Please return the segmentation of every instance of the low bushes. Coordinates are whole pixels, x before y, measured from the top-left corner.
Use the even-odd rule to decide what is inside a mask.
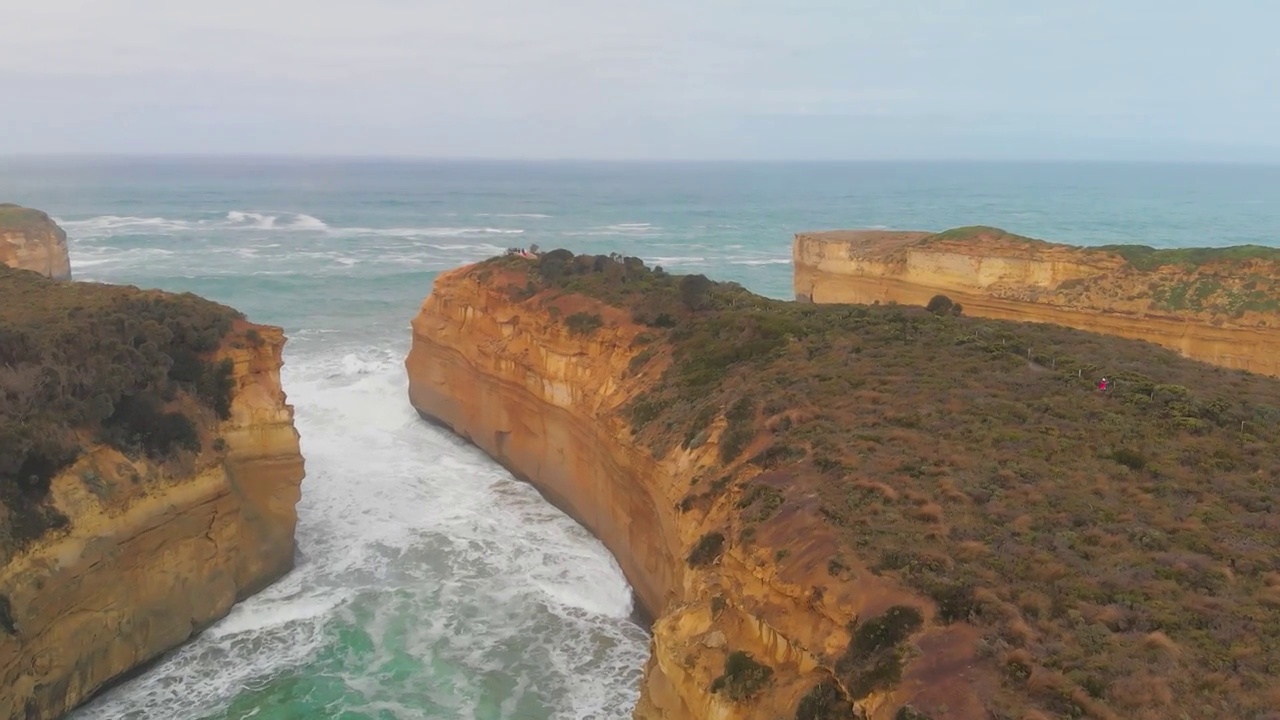
[[[179,409],[181,397],[189,396],[222,418],[228,416],[232,391],[231,364],[206,361],[240,315],[233,310],[190,294],[176,295],[101,284],[54,282],[34,273],[0,267],[0,431],[0,556],[6,555],[67,520],[45,502],[51,477],[78,457],[86,434],[128,452],[143,453],[161,459],[198,446],[194,419]]]
[[[633,432],[656,456],[700,445],[719,416],[726,422],[717,447],[728,467],[713,470],[710,490],[692,492],[680,505],[686,510],[744,500],[724,533],[745,537],[758,517],[785,517],[790,498],[810,498],[839,541],[836,557],[860,558],[931,605],[935,623],[964,622],[980,627],[985,656],[992,664],[1016,650],[1025,674],[1007,673],[996,707],[1006,715],[1084,713],[1083,705],[1064,709],[1062,698],[1093,698],[1123,718],[1175,713],[1252,718],[1267,709],[1280,654],[1280,626],[1259,622],[1277,606],[1280,507],[1270,478],[1280,477],[1280,381],[1186,360],[1149,344],[1043,324],[1022,324],[958,316],[943,308],[799,304],[758,297],[733,284],[692,282],[644,268],[643,263],[607,258],[582,262],[550,284],[530,272],[535,292],[555,287],[613,305],[650,324],[648,349],[672,362],[627,410]],[[857,693],[895,682],[895,653],[876,651],[869,665],[850,659],[845,670]],[[785,480],[785,496],[736,486],[748,446],[750,464]],[[1142,704],[1126,691],[1157,671],[1170,699]],[[712,564],[725,547],[720,532],[702,538],[688,558],[694,567]],[[1177,650],[1178,663],[1153,663],[1147,640],[1155,632]],[[1028,684],[1048,673],[1064,679],[1051,689]],[[827,566],[834,583],[847,576],[836,558]],[[1106,393],[1095,390],[1102,375],[1114,382]]]

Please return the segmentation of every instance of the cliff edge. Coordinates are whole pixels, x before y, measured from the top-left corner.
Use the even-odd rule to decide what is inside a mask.
[[[652,271],[636,258],[577,256],[561,249],[530,259],[509,255],[441,274],[415,320],[407,366],[413,407],[472,441],[577,518],[611,549],[655,622],[636,718],[654,719],[932,720],[1077,717],[1153,720],[1178,712],[1261,719],[1276,704],[1271,669],[1280,657],[1275,628],[1263,620],[1280,599],[1275,515],[1262,479],[1280,471],[1271,447],[1280,415],[1280,382],[1190,362],[1151,345],[1059,328],[931,314],[922,309],[786,303],[755,296],[737,286]],[[1100,361],[1117,380],[1114,392],[1102,395],[1081,372]]]
[[[71,275],[66,233],[44,212],[8,203],[0,203],[0,264],[20,269],[32,270],[57,280],[69,280]]]
[[[33,274],[0,268],[0,389],[6,402],[0,417],[0,664],[0,718],[57,718],[105,686],[183,642],[292,568],[297,504],[304,471],[292,411],[279,382],[285,338],[280,328],[250,324],[234,311],[199,298],[89,283],[54,283]]]
[[[995,228],[973,227],[941,232],[837,231],[796,234],[793,249],[796,299],[821,303],[887,303],[923,305],[939,293],[962,305],[966,314],[982,317],[1048,323],[1151,342],[1175,350],[1192,359],[1273,376],[1280,375],[1280,249],[1257,246],[1159,250],[1143,246],[1076,247],[1017,236]]]

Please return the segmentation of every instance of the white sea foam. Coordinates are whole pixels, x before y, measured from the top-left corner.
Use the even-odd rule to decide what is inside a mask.
[[[653,235],[661,231],[660,227],[656,227],[649,223],[616,223],[602,226],[596,226],[583,230],[576,230],[564,231],[560,234],[567,236],[646,236]]]
[[[121,235],[192,233],[206,234],[226,230],[303,233],[334,237],[432,237],[457,238],[481,235],[519,235],[526,231],[522,228],[513,228],[478,226],[433,226],[380,228],[360,226],[332,226],[315,216],[303,213],[278,213],[232,210],[219,217],[189,220],[158,217],[143,217],[107,215],[78,220],[57,219],[73,240],[110,238]],[[522,215],[510,215],[504,217],[526,217]]]
[[[646,263],[651,266],[656,265],[661,265],[665,267],[678,265],[706,263],[708,258],[701,256],[657,256],[645,258]]]
[[[789,258],[751,258],[747,259],[739,258],[731,258],[726,261],[731,264],[740,265],[756,266],[773,265],[786,265],[793,261]]]
[[[477,213],[475,217],[495,217],[518,218],[546,219],[552,217],[551,215],[539,213]]]
[[[293,573],[241,604],[225,619],[145,673],[73,714],[74,718],[194,717],[219,711],[244,692],[272,693],[274,678],[287,676],[335,678],[348,693],[341,708],[370,716],[383,709],[399,717],[474,717],[480,710],[487,676],[515,685],[497,707],[503,718],[526,717],[529,699],[552,706],[554,718],[629,718],[647,645],[643,631],[630,622],[631,594],[615,562],[595,539],[469,445],[418,419],[406,401],[402,342],[387,347],[306,345],[311,354],[289,355],[282,377],[295,409],[308,471],[299,508],[299,561]],[[351,632],[368,638],[368,644],[334,649]],[[409,675],[389,679],[389,666]]]

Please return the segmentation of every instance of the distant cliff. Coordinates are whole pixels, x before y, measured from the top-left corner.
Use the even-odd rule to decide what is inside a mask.
[[[1255,246],[1165,250],[1136,246],[1077,247],[1020,237],[994,228],[974,227],[943,232],[837,231],[796,234],[793,249],[795,291],[797,299],[819,303],[889,303],[925,305],[937,294],[962,305],[964,314],[991,318],[1053,323],[1090,331],[1149,341],[1175,350],[1189,358],[1268,375],[1280,375],[1280,249]]]
[[[32,274],[0,268],[0,394],[6,400],[0,411],[0,688],[0,718],[55,719],[108,684],[183,642],[293,567],[296,510],[304,468],[292,411],[279,382],[285,338],[280,328],[247,323],[235,311],[198,298],[88,283],[54,283]]]
[[[45,212],[7,203],[0,203],[0,263],[11,267],[35,271],[52,278],[62,280],[70,279],[71,273],[66,234]]]

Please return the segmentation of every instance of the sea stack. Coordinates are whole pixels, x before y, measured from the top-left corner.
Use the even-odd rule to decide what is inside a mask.
[[[10,267],[34,271],[57,280],[70,280],[71,274],[66,233],[45,212],[9,203],[0,203],[0,262]]]

